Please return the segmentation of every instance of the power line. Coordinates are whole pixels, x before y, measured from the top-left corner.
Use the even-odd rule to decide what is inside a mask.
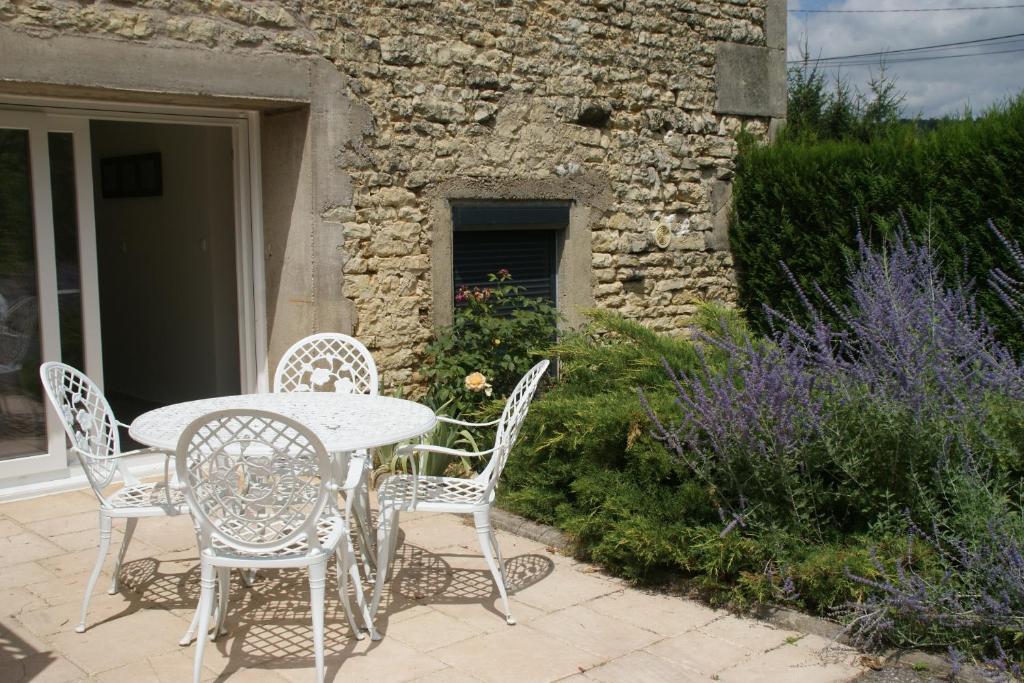
[[[1024,48],[1016,48],[1007,50],[989,51],[965,54],[909,57],[893,60],[885,60],[886,65],[912,62],[983,56],[1024,52]],[[822,68],[832,68],[862,66],[879,66],[879,61],[862,61],[858,62],[839,62],[822,65]]]
[[[790,13],[817,14],[855,13],[859,14],[876,13],[906,13],[929,12],[950,12],[996,10],[1005,9],[1024,8],[1024,4],[1010,4],[1008,5],[996,5],[961,7],[927,8],[883,9],[791,9],[786,11]]]
[[[910,48],[837,56],[819,58],[814,60],[788,60],[787,64],[799,64],[805,61],[826,62],[866,57],[880,57],[897,54],[945,48],[959,48],[966,46],[1002,41],[1024,37],[1024,33],[1018,33],[978,39]]]

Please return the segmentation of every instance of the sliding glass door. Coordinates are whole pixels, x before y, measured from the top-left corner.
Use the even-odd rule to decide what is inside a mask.
[[[58,421],[47,406],[38,377],[38,365],[45,360],[61,360],[101,378],[94,229],[88,128],[86,120],[26,111],[0,110],[0,479],[41,476],[67,467],[64,437]]]

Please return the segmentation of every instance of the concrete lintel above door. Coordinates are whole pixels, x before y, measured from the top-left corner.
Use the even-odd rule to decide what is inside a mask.
[[[231,106],[242,109],[272,109],[308,105],[312,99],[316,60],[285,56],[229,54],[186,47],[158,46],[99,38],[62,35],[42,38],[0,27],[0,51],[4,56],[0,77],[6,92],[35,95],[88,97],[91,92],[106,101],[145,102],[194,106]],[[42,84],[51,86],[48,92],[41,90]]]

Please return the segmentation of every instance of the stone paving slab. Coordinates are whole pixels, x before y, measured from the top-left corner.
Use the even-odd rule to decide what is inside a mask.
[[[473,529],[454,515],[402,515],[403,537],[377,620],[383,641],[355,640],[333,591],[328,591],[326,642],[328,681],[451,683],[576,681],[580,683],[687,683],[691,681],[851,681],[862,673],[855,653],[832,646],[827,639],[738,617],[677,597],[636,590],[582,562],[552,552],[548,546],[499,530],[517,626],[506,626],[489,572],[479,553]],[[93,597],[85,634],[74,633],[79,605],[98,542],[96,502],[86,491],[0,504],[0,683],[57,681],[162,682],[190,680],[194,649],[176,645],[190,620],[198,594],[197,555],[188,518],[141,520],[122,571],[122,593],[108,596],[113,555],[123,535],[116,526],[111,552]],[[313,671],[308,585],[302,571],[262,573],[250,589],[233,580],[227,634],[206,646],[203,681],[309,681]]]

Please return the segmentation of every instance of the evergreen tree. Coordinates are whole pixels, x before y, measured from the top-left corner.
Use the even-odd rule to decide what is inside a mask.
[[[788,76],[788,100],[787,125],[783,135],[788,140],[832,140],[853,139],[870,140],[887,131],[899,121],[905,94],[898,89],[895,79],[888,75],[883,61],[877,74],[872,74],[865,94],[850,85],[849,79],[837,73],[830,88],[816,61],[811,60],[806,45],[801,49],[802,61],[790,69]]]

